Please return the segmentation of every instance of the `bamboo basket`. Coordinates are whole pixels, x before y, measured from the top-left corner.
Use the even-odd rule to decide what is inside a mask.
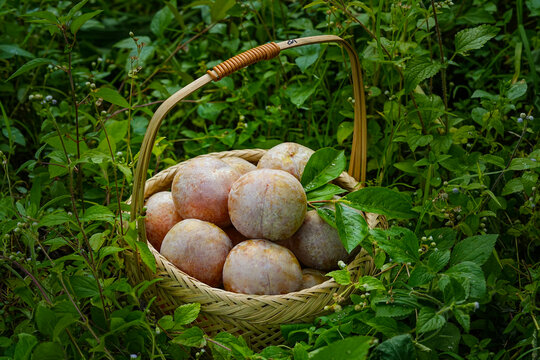
[[[344,296],[349,295],[352,289],[330,280],[311,288],[283,295],[250,295],[234,293],[211,287],[182,272],[148,244],[156,260],[158,270],[154,273],[144,265],[136,251],[124,251],[125,268],[129,278],[135,284],[156,278],[162,279],[145,292],[147,298],[156,297],[153,310],[160,315],[172,313],[180,305],[187,303],[201,303],[201,312],[196,324],[211,336],[223,330],[237,336],[242,335],[253,350],[259,350],[267,346],[280,344],[285,341],[280,334],[280,325],[287,323],[309,322],[323,313],[324,306],[334,304],[334,293]],[[131,221],[136,220],[139,240],[146,241],[144,220],[141,216],[145,199],[157,192],[170,189],[175,173],[184,163],[173,166],[146,180],[146,176],[152,149],[161,123],[169,111],[185,97],[212,81],[218,81],[240,69],[262,60],[268,60],[278,55],[281,50],[311,44],[333,42],[343,45],[350,59],[354,92],[354,133],[349,174],[343,173],[335,182],[348,191],[356,190],[365,181],[366,173],[367,131],[364,93],[359,61],[352,47],[340,37],[326,35],[294,39],[277,43],[269,43],[244,52],[218,65],[199,78],[169,97],[157,110],[151,120],[142,143],[134,179],[134,186],[131,200]],[[348,265],[354,281],[364,275],[372,275],[374,267],[372,258],[362,249]],[[256,164],[266,151],[259,149],[227,151],[202,155],[221,158],[234,156],[242,158]],[[369,226],[373,228],[384,224],[384,218],[374,214],[364,214]]]

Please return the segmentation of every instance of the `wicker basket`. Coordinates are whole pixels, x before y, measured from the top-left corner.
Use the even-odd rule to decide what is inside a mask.
[[[157,273],[153,272],[144,265],[136,251],[124,251],[125,267],[130,280],[135,283],[156,278],[162,279],[145,292],[147,297],[156,296],[154,310],[159,314],[169,314],[179,305],[187,303],[201,303],[201,311],[197,325],[204,329],[207,334],[213,335],[221,331],[243,336],[253,350],[258,350],[269,345],[275,345],[285,342],[280,333],[280,325],[287,323],[309,322],[322,313],[324,306],[334,304],[333,293],[346,296],[353,290],[349,287],[340,285],[332,280],[311,288],[283,295],[250,295],[234,293],[211,287],[184,273],[166,259],[149,244],[157,263]],[[149,125],[142,144],[134,180],[134,187],[131,202],[131,220],[137,219],[138,236],[141,241],[146,241],[144,222],[139,215],[143,212],[144,200],[156,192],[170,189],[175,173],[184,163],[171,167],[146,180],[146,176],[152,149],[160,124],[166,115],[179,101],[211,81],[216,81],[248,65],[277,56],[280,50],[314,43],[333,42],[342,43],[350,56],[355,100],[355,120],[352,151],[349,174],[344,173],[334,182],[350,191],[358,188],[359,183],[354,178],[365,181],[366,161],[366,127],[365,104],[361,74],[357,56],[348,43],[336,36],[316,36],[263,45],[236,56],[215,67],[206,74],[172,95],[156,111]],[[363,249],[348,265],[354,280],[363,275],[372,274],[373,260]],[[266,151],[258,149],[227,151],[202,156],[226,157],[237,156],[256,164]],[[375,214],[365,214],[369,227],[380,226],[383,219]]]

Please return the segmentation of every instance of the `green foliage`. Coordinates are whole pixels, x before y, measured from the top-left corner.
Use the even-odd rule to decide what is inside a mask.
[[[538,1],[413,2],[261,1],[244,2],[231,0],[144,2],[82,2],[0,2],[1,115],[0,270],[0,353],[3,359],[116,358],[173,359],[203,358],[206,351],[215,359],[511,359],[538,358],[539,214],[537,210],[540,167],[538,53],[540,38]],[[122,253],[137,251],[142,266],[156,272],[155,260],[146,243],[139,241],[135,225],[126,214],[136,163],[149,119],[162,101],[222,61],[260,44],[320,34],[333,34],[345,38],[359,54],[363,70],[368,119],[368,182],[349,194],[333,182],[347,166],[353,137],[353,98],[349,67],[341,47],[320,44],[283,51],[277,59],[260,62],[200,90],[173,109],[161,126],[147,176],[186,159],[209,152],[249,148],[269,148],[282,141],[294,141],[318,150],[308,164],[302,178],[310,206],[336,230],[349,254],[362,247],[374,258],[375,273],[354,278],[345,266],[328,274],[352,291],[352,295],[337,299],[310,324],[283,324],[282,334],[287,346],[271,346],[255,354],[244,338],[222,332],[210,338],[195,322],[201,309],[199,304],[186,304],[159,318],[153,310],[159,299],[151,291],[160,279],[135,284],[128,280]],[[369,229],[362,211],[385,215],[389,228]]]

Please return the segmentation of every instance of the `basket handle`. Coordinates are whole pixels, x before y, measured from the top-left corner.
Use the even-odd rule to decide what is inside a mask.
[[[176,104],[189,95],[212,81],[218,81],[242,68],[260,61],[270,59],[278,55],[281,50],[312,44],[331,42],[342,44],[345,48],[350,58],[354,93],[354,125],[352,149],[349,170],[349,174],[363,183],[366,177],[367,151],[367,125],[364,88],[359,60],[352,46],[340,37],[332,35],[315,36],[293,39],[277,43],[268,43],[249,50],[233,57],[216,66],[205,74],[167,98],[158,108],[154,114],[149,124],[142,143],[134,176],[133,192],[131,200],[131,221],[135,220],[142,211],[144,203],[144,194],[147,171],[158,130],[163,120],[168,113]],[[139,232],[144,233],[144,220],[138,223]]]

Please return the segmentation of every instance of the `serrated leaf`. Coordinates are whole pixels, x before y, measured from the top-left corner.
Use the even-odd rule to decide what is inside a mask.
[[[6,81],[8,81],[29,71],[39,66],[54,63],[50,60],[45,58],[36,58],[29,61],[23,65],[10,76]]]
[[[339,151],[332,148],[323,148],[313,153],[306,164],[301,178],[301,182],[306,192],[316,189],[325,185],[330,181],[335,179],[342,173],[346,166],[346,158],[343,151]]]
[[[384,215],[390,218],[399,218],[408,219],[416,216],[416,213],[412,211],[412,201],[408,195],[385,188],[381,187],[367,187],[351,193],[342,198],[348,202],[347,205],[363,211]]]
[[[78,31],[86,22],[102,12],[104,10],[97,10],[92,12],[83,14],[80,16],[74,19],[71,24],[70,29],[73,34],[76,34]]]
[[[38,344],[38,340],[35,336],[25,333],[17,333],[18,341],[15,347],[12,359],[22,360],[26,360],[30,358],[30,354],[32,353],[32,349]]]
[[[537,161],[533,161],[532,159],[526,158],[513,158],[511,162],[509,167],[508,170],[523,170],[532,169],[536,168],[540,166],[540,163]]]
[[[441,68],[441,64],[435,63],[430,59],[426,57],[417,57],[407,63],[407,66],[404,72],[405,93],[408,93],[415,89],[422,81],[431,77],[435,75]]]
[[[369,233],[369,228],[365,219],[359,212],[354,209],[340,203],[336,203],[336,225],[340,239],[348,253],[349,253],[361,243]]]
[[[419,244],[417,237],[411,230],[404,228],[395,226],[385,232],[386,236],[377,239],[377,245],[387,253],[395,262],[406,263],[410,262],[413,264],[417,262],[419,258],[418,252]]]
[[[60,358],[64,358],[64,351],[62,346],[57,342],[43,342],[38,344],[33,351],[32,355],[32,359],[47,360],[56,360]]]
[[[418,333],[423,333],[431,331],[436,330],[442,327],[446,324],[446,319],[441,315],[436,313],[436,310],[428,307],[421,307],[418,317],[417,328]]]
[[[69,281],[73,290],[73,291],[78,298],[84,298],[93,297],[99,294],[99,290],[96,281],[93,277],[89,276],[84,276],[74,275],[69,278]]]
[[[466,261],[455,265],[445,272],[445,274],[457,280],[464,288],[469,298],[474,299],[480,299],[486,294],[486,283],[483,271],[479,265],[473,262]]]
[[[185,325],[189,324],[195,320],[198,316],[200,311],[201,305],[198,303],[194,303],[192,304],[188,304],[182,305],[177,308],[174,313],[174,322],[179,325]]]
[[[124,108],[129,108],[129,104],[116,90],[108,88],[101,88],[94,94],[101,98],[110,103],[113,104],[120,106]]]
[[[371,291],[378,290],[385,291],[386,289],[381,280],[371,276],[363,276],[358,279],[356,286],[356,288],[360,289],[363,291]]]
[[[524,186],[521,178],[514,178],[507,182],[503,188],[501,194],[503,196],[509,195],[514,193],[523,191],[524,190]]]
[[[454,315],[459,324],[460,324],[467,333],[470,331],[470,317],[471,316],[459,309],[455,309],[454,311]]]
[[[453,302],[457,303],[461,303],[465,300],[467,296],[466,292],[464,288],[459,281],[454,278],[444,275],[440,279],[438,284],[439,288],[443,293],[444,302],[448,304]]]
[[[202,347],[206,345],[206,340],[204,336],[204,332],[200,328],[196,327],[192,327],[187,329],[180,335],[176,337],[172,340],[173,343],[182,345],[190,347]]]
[[[435,274],[431,273],[429,268],[423,265],[418,265],[420,266],[415,267],[411,273],[408,283],[410,286],[415,287],[429,283],[435,276]]]
[[[493,249],[498,236],[497,234],[487,234],[485,235],[478,235],[467,238],[456,244],[452,252],[450,260],[450,266],[467,261],[473,262],[481,266],[485,263],[492,252]]]
[[[469,51],[479,49],[483,47],[485,43],[497,35],[499,28],[489,25],[480,25],[480,26],[473,28],[463,30],[457,33],[455,37],[455,45],[456,53],[460,54],[464,54]]]
[[[42,303],[41,303],[36,307],[35,314],[35,322],[39,331],[44,335],[49,336],[53,336],[54,327],[56,323],[56,317],[55,312]]]
[[[330,276],[331,277],[339,284],[343,285],[347,285],[351,283],[351,279],[349,271],[346,269],[342,269],[340,270],[336,270],[326,274],[326,276]]]
[[[401,335],[395,336],[383,342],[373,350],[372,360],[417,360],[416,353],[412,339],[409,334],[405,334]]]
[[[444,268],[449,261],[450,259],[450,252],[449,250],[443,251],[437,250],[439,251],[435,251],[429,256],[428,261],[428,266],[432,272],[438,272]]]
[[[342,340],[336,341],[329,345],[312,352],[311,360],[339,360],[343,359],[352,360],[362,360],[367,358],[368,351],[373,337],[363,336],[354,336]]]

